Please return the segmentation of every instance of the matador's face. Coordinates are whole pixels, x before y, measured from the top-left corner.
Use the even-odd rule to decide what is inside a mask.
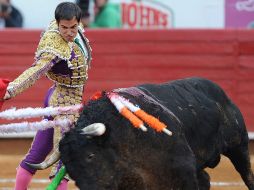
[[[67,42],[72,42],[76,36],[78,32],[78,27],[79,23],[76,18],[75,16],[73,19],[69,20],[60,20],[58,24],[58,28],[61,35]]]

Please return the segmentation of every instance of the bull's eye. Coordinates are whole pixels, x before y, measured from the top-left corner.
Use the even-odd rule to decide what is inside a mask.
[[[89,154],[86,160],[89,162],[90,161],[92,161],[93,157],[94,159],[95,154],[91,153],[92,154]]]

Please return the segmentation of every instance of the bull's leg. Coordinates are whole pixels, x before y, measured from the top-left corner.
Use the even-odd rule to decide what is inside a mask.
[[[184,190],[199,190],[197,177],[196,174],[196,170],[192,170],[194,169],[192,167],[188,167],[184,166],[184,167],[178,169],[178,171],[174,171],[174,174],[176,178],[175,180],[179,179],[179,181],[177,183],[172,189],[177,190],[179,189]]]
[[[251,169],[250,159],[249,156],[248,145],[242,146],[244,145],[242,145],[238,147],[230,150],[224,155],[226,156],[230,159],[234,166],[241,176],[246,185],[249,189],[250,190],[254,190],[254,178],[253,173]]]
[[[185,136],[179,135],[176,139],[172,140],[174,141],[174,146],[171,147],[169,157],[166,159],[171,161],[168,164],[168,176],[172,176],[172,180],[168,183],[170,184],[173,190],[199,190],[198,184],[197,171],[197,162],[196,158],[189,145],[185,138]],[[164,190],[167,190],[171,188],[168,188]],[[175,134],[176,138],[177,134]]]
[[[147,189],[141,176],[137,173],[130,170],[127,170],[129,171],[122,176],[117,188],[117,190],[143,190]]]
[[[202,170],[199,172],[198,172],[197,176],[198,180],[199,190],[209,190],[210,188],[210,177],[208,173],[206,171]]]
[[[168,170],[169,171],[168,176],[172,177],[172,181],[168,181],[168,185],[172,186],[171,187],[171,188],[166,188],[162,190],[167,190],[172,188],[173,190],[199,190],[198,183],[197,173],[196,164],[196,160],[193,154],[188,149],[187,143],[186,145],[177,146],[179,151],[178,153],[173,152],[175,156],[174,155],[173,159],[171,155],[172,162],[169,163],[170,167]],[[180,153],[181,155],[178,154]]]

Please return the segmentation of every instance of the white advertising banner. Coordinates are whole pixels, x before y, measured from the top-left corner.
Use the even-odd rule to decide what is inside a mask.
[[[183,0],[110,0],[110,2],[115,4],[119,6],[120,13],[122,17],[123,28],[128,28],[153,29],[186,28],[224,28],[224,0],[187,0],[189,1]]]
[[[120,13],[122,17],[123,28],[138,28],[142,29],[157,28],[159,29],[164,28],[170,29],[171,28],[224,28],[224,0],[148,0],[110,0],[108,1],[119,6]],[[60,0],[12,0],[13,5],[17,7],[22,13],[24,17],[24,28],[45,28],[50,20],[53,19],[55,6],[62,1]],[[90,7],[91,13],[93,16],[93,0],[90,0]]]

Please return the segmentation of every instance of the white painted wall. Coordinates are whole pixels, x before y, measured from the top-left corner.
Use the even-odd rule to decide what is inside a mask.
[[[224,26],[224,0],[187,0],[189,1],[183,0],[169,0],[163,2],[166,3],[173,9],[175,21],[175,27],[178,28],[223,28]]]
[[[148,0],[150,1],[159,2],[171,8],[174,14],[174,28],[224,28],[224,0]],[[24,28],[45,28],[48,24],[50,20],[54,18],[54,10],[57,4],[64,1],[58,0],[12,0],[12,3],[23,13],[24,19]],[[131,0],[110,0],[115,3],[129,1]],[[73,2],[75,0],[70,0]]]

